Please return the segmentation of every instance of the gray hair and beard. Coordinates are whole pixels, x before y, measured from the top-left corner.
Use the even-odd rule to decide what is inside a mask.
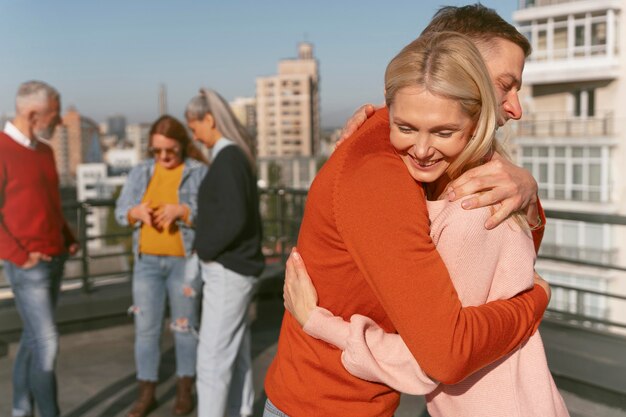
[[[41,129],[33,132],[38,139],[42,139],[47,141],[51,140],[54,134],[56,128],[56,124],[51,125]]]
[[[16,114],[22,114],[28,108],[35,105],[46,106],[52,100],[60,102],[60,94],[55,88],[44,82],[36,80],[32,80],[22,83],[19,87],[16,96],[15,104]]]
[[[40,112],[45,112],[49,110],[49,104],[52,102],[58,102],[60,105],[60,94],[55,88],[44,82],[36,80],[32,80],[23,83],[19,86],[15,101],[16,114],[20,115],[24,115],[33,109]],[[53,120],[50,125],[33,132],[38,139],[49,140],[53,137],[57,122]]]

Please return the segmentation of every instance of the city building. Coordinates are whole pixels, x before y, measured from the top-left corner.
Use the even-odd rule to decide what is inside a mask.
[[[297,156],[281,157],[274,156],[270,157],[257,157],[257,165],[258,187],[265,188],[284,187],[293,189],[308,190],[319,168],[318,158],[307,156]]]
[[[126,128],[126,140],[130,145],[136,154],[137,162],[146,159],[148,155],[149,141],[149,133],[151,125],[146,123],[140,123],[136,124],[129,124]]]
[[[85,163],[77,166],[76,185],[77,198],[80,203],[89,200],[109,199],[114,197],[117,190],[121,188],[126,180],[126,175],[110,175],[110,170],[106,163]],[[85,226],[87,235],[92,237],[104,235],[107,231],[107,224],[112,215],[112,208],[100,207],[92,207],[86,215]],[[87,242],[89,249],[101,249],[105,247],[104,242],[100,239],[92,239]]]
[[[257,104],[256,99],[252,97],[237,97],[233,100],[229,104],[237,118],[253,137],[256,137],[257,131],[257,112],[256,108]]]
[[[119,176],[128,174],[133,167],[138,164],[141,159],[134,148],[129,148],[125,149],[121,148],[112,148],[107,151],[104,156],[104,160],[107,166],[109,176]]]
[[[50,141],[50,144],[54,150],[55,160],[61,184],[64,185],[74,184],[76,177],[78,165],[84,163],[93,163],[102,162],[103,158],[103,154],[101,145],[99,128],[98,124],[89,118],[81,115],[74,107],[70,107],[62,118],[62,124],[58,126],[53,137]]]
[[[540,197],[545,209],[605,215],[626,215],[626,81],[626,55],[623,51],[626,44],[625,0],[522,0],[512,18],[531,42],[533,50],[524,70],[524,86],[520,94],[524,111],[523,119],[516,124],[514,136],[518,162],[532,172],[538,183]],[[626,229],[622,226],[569,220],[551,219],[546,229],[541,253],[548,256],[578,259],[585,264],[576,264],[545,260],[538,262],[537,271],[551,283],[605,293],[626,294],[626,273],[592,264],[626,265]],[[618,317],[626,317],[625,304],[598,294],[586,293],[584,301],[565,288],[557,288],[553,291],[551,307],[570,313],[580,312],[599,319],[618,321]]]
[[[118,141],[123,141],[126,137],[126,128],[127,124],[126,117],[122,115],[114,115],[107,118],[107,134],[114,135],[118,136]]]
[[[298,58],[279,60],[277,75],[257,78],[256,83],[257,117],[257,153],[259,157],[266,157],[313,156],[318,154],[320,133],[319,65],[313,54],[313,45],[309,43],[300,43],[298,47]]]

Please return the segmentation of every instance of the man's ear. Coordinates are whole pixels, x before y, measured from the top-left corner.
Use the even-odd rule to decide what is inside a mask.
[[[27,112],[26,117],[30,125],[30,126],[34,126],[36,122],[38,119],[38,114],[36,110],[32,109]]]

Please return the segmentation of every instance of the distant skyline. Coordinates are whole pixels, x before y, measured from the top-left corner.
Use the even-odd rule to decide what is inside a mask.
[[[110,115],[124,114],[130,123],[150,122],[158,116],[159,87],[163,83],[167,89],[168,113],[181,118],[185,104],[202,86],[213,88],[230,101],[236,97],[255,96],[255,77],[276,74],[278,60],[297,56],[298,42],[307,41],[314,45],[314,54],[320,63],[321,87],[321,115],[323,127],[339,127],[359,105],[367,102],[382,103],[383,75],[388,61],[406,44],[419,35],[440,5],[463,5],[469,2],[446,0],[439,3],[412,0],[397,0],[386,4],[369,0],[321,0],[317,1],[279,0],[268,2],[249,0],[234,0],[226,2],[209,2],[146,0],[96,2],[76,0],[48,2],[32,0],[0,0],[0,5],[3,64],[0,68],[0,114],[13,113],[15,93],[20,82],[38,78],[58,88],[62,95],[63,113],[70,106],[101,123]],[[482,0],[485,6],[493,8],[509,22],[518,0]]]

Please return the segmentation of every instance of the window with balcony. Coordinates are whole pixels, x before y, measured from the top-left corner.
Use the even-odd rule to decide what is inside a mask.
[[[619,28],[613,10],[598,12],[556,17],[552,18],[536,20],[520,27],[520,32],[524,34],[532,44],[533,52],[531,59],[535,61],[542,61],[556,59],[562,59],[581,58],[599,55],[614,54],[609,48],[617,49],[616,40],[619,38],[615,35]],[[614,33],[610,40],[610,33]],[[608,45],[610,41],[614,45]]]
[[[610,159],[609,146],[523,146],[520,159],[522,166],[530,171],[537,180],[539,188],[539,196],[543,199],[588,202],[596,203],[609,201],[610,189],[609,167]]]

